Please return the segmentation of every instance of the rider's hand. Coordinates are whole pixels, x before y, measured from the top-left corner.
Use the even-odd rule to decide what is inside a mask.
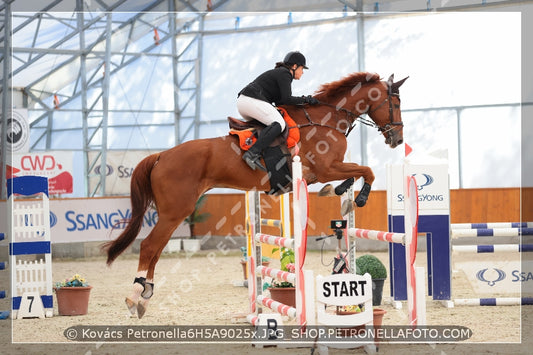
[[[309,95],[305,97],[305,103],[312,105],[315,105],[319,103],[319,101],[317,99],[310,95]]]

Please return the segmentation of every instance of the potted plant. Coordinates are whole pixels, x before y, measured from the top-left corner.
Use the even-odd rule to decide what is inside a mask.
[[[209,213],[200,213],[201,208],[204,206],[207,199],[207,195],[203,193],[197,201],[194,208],[193,212],[189,216],[185,218],[184,222],[189,225],[190,233],[190,238],[183,240],[183,247],[184,251],[189,252],[196,252],[200,250],[200,240],[196,240],[195,228],[196,224],[204,222],[212,215]]]
[[[242,253],[242,258],[240,261],[243,270],[243,274],[244,280],[247,280],[248,276],[247,267],[247,248],[245,247],[241,247],[240,249]],[[270,264],[270,258],[265,256],[262,256],[261,263],[262,261],[262,266],[268,267]]]
[[[279,302],[290,306],[295,308],[295,288],[294,284],[290,282],[284,281],[273,280],[272,285],[267,285],[271,295],[272,299]],[[275,248],[271,251],[274,253],[280,250],[280,261],[281,265],[280,270],[290,272],[295,272],[295,259],[294,250],[292,249],[282,247],[281,249]]]
[[[66,315],[70,316],[77,315],[84,315],[88,313],[88,308],[90,292],[92,288],[79,274],[75,274],[72,278],[60,282],[56,282],[54,289],[56,295],[59,315]]]
[[[373,306],[377,306],[381,305],[382,296],[383,290],[383,286],[384,282],[387,277],[387,271],[384,265],[378,258],[373,255],[362,255],[356,259],[356,263],[357,273],[364,276],[365,273],[369,273],[372,279],[373,301]]]

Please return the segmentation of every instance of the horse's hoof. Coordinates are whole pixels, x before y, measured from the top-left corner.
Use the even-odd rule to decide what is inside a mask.
[[[141,319],[144,315],[147,309],[147,303],[149,302],[142,299],[138,302],[137,307],[137,314],[139,319]]]
[[[355,209],[355,205],[353,201],[349,200],[345,200],[342,204],[340,212],[341,212],[341,216],[344,216],[351,212]]]
[[[327,184],[318,192],[318,196],[322,197],[327,196],[335,196],[335,194],[333,186],[331,184]]]
[[[126,297],[125,302],[129,311],[130,311],[131,315],[135,315],[137,308],[137,303],[133,301],[128,297]]]
[[[355,200],[356,205],[359,207],[364,207],[368,199],[370,191],[371,191],[371,185],[365,182],[358,195]]]

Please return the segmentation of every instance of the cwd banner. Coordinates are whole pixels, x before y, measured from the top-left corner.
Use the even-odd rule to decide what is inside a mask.
[[[8,178],[24,176],[43,176],[48,178],[49,182],[49,195],[73,193],[73,152],[63,151],[51,151],[53,152],[35,153],[16,153],[12,155],[12,165],[6,165]]]
[[[105,169],[106,180],[105,181],[105,194],[110,195],[130,194],[130,185],[131,175],[135,167],[141,160],[156,152],[145,150],[129,150],[127,151],[108,151],[106,154],[106,166],[104,167],[99,163],[95,164],[94,168],[90,172],[89,184],[92,191],[98,184],[100,180],[100,174],[102,173],[102,169]],[[98,157],[99,152],[89,152],[89,161],[92,161]]]

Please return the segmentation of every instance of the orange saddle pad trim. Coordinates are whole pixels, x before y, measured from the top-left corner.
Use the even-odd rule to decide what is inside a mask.
[[[240,131],[238,130],[230,130],[229,133],[233,135],[236,135],[239,139],[239,145],[242,150],[246,151],[255,143],[257,139],[255,135],[254,134],[254,130],[250,129]]]
[[[298,127],[294,120],[291,118],[287,111],[283,108],[277,107],[278,111],[280,111],[286,123],[288,128],[287,147],[290,148],[294,147],[300,140],[300,132]]]
[[[298,127],[294,120],[290,116],[287,111],[283,108],[278,107],[278,108],[287,125],[288,130],[287,143],[287,147],[290,148],[294,147],[300,140],[300,132]],[[239,140],[239,145],[242,149],[246,151],[255,143],[257,139],[252,129],[248,129],[246,130],[230,130],[230,134],[238,136]]]

